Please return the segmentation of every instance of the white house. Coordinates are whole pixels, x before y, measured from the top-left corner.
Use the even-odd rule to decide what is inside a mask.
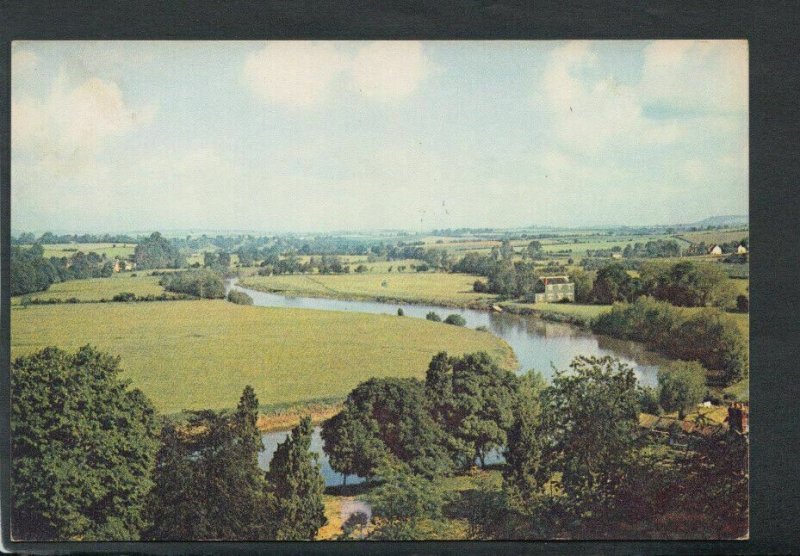
[[[709,248],[708,253],[708,254],[712,255],[719,256],[723,254],[722,248],[718,245],[714,244]]]

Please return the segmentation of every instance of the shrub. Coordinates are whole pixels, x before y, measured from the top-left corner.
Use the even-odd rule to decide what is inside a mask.
[[[456,314],[449,314],[444,321],[447,325],[448,324],[459,326],[465,326],[466,322],[464,318],[460,315]]]
[[[659,402],[659,391],[655,388],[646,386],[639,389],[639,394],[640,408],[642,412],[651,414],[660,415],[662,412]]]
[[[426,319],[430,321],[437,322],[441,322],[442,319],[441,319],[440,315],[433,311],[426,313]]]
[[[136,301],[136,294],[129,292],[123,292],[113,296],[112,301],[117,302],[127,302]]]
[[[473,287],[474,292],[481,293],[487,292],[487,284],[484,282],[480,280],[475,280]]]
[[[138,276],[137,273],[133,273],[129,276],[133,277],[137,277]]]
[[[703,398],[706,391],[705,384],[705,369],[696,361],[674,363],[665,368],[658,371],[659,395],[659,403],[667,412],[678,411],[678,418],[683,419],[688,411],[696,406]]]
[[[404,312],[402,308],[398,308],[397,313],[398,316],[404,316]]]
[[[164,274],[159,283],[169,291],[188,294],[198,297],[211,299],[225,297],[224,284],[221,275],[215,272],[207,269],[201,269],[199,270],[194,270]]]
[[[476,327],[475,331],[487,332],[489,331],[487,327],[483,325]]]
[[[233,303],[243,305],[253,305],[253,298],[246,293],[236,290],[231,290],[227,296],[227,300]]]

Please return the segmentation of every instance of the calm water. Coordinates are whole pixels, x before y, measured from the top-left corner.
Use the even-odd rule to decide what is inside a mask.
[[[402,307],[406,318],[424,318],[429,311],[436,311],[442,318],[454,313],[461,315],[469,328],[484,326],[511,346],[519,363],[519,374],[534,369],[541,373],[549,380],[553,375],[555,369],[566,369],[576,355],[611,356],[617,357],[633,367],[640,383],[652,386],[656,384],[656,377],[659,366],[665,364],[668,360],[644,349],[641,344],[600,336],[567,324],[548,322],[534,317],[467,309],[448,308],[428,305],[387,303],[367,301],[351,301],[317,298],[292,297],[256,291],[239,286],[234,282],[227,287],[245,292],[253,298],[254,304],[258,306],[357,312],[396,315],[397,309]],[[322,449],[322,440],[316,427],[312,440],[311,449],[318,454],[326,486],[342,484],[342,475],[332,470]],[[265,470],[279,443],[289,435],[287,431],[266,433],[262,438],[266,447],[259,457],[260,464]],[[348,476],[347,483],[352,484],[364,481],[359,476]],[[493,454],[487,463],[501,460],[500,454]]]

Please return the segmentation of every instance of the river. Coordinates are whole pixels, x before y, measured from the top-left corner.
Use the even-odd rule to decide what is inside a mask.
[[[642,385],[654,386],[657,382],[656,377],[659,366],[667,363],[667,359],[646,350],[642,344],[596,335],[572,325],[546,321],[535,317],[470,309],[452,308],[428,305],[340,300],[324,298],[294,297],[257,291],[239,286],[235,280],[226,286],[247,293],[257,306],[342,311],[396,315],[398,308],[402,308],[406,318],[424,318],[428,312],[435,311],[443,318],[452,313],[461,315],[469,328],[484,327],[507,342],[513,350],[519,363],[518,374],[534,369],[538,371],[549,381],[552,377],[555,369],[566,369],[575,356],[613,356],[632,366],[639,381]],[[331,469],[323,452],[319,432],[316,428],[311,449],[319,454],[323,473],[327,485],[340,484],[342,476]],[[261,466],[266,467],[279,442],[287,436],[285,431],[264,434],[265,450],[260,458]],[[348,477],[348,483],[358,482],[358,477]]]

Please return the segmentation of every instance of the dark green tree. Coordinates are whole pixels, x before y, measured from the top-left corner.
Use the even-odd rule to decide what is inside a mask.
[[[696,407],[698,403],[702,401],[706,391],[705,369],[695,361],[672,362],[668,367],[658,370],[659,398],[659,404],[666,412],[678,411],[678,419],[683,419],[688,411]]]
[[[553,472],[561,472],[561,488],[574,505],[574,511],[579,514],[603,507],[624,478],[626,467],[634,447],[638,425],[639,404],[635,376],[632,368],[611,357],[575,357],[568,371],[557,371],[552,381],[552,385],[542,392],[542,434],[543,442],[542,459],[548,465],[541,468],[541,479],[550,478]]]
[[[370,493],[369,499],[373,512],[373,520],[377,526],[369,538],[375,540],[425,540],[429,535],[419,526],[423,520],[437,520],[441,518],[445,498],[441,490],[433,481],[412,473],[405,464],[384,465],[379,471],[380,485]]]
[[[542,466],[542,441],[540,437],[541,410],[540,395],[546,384],[543,377],[533,370],[519,378],[514,408],[514,421],[507,434],[506,448],[504,452],[506,463],[504,471],[504,480],[509,490],[524,503],[530,502],[539,491],[541,487],[542,474],[540,470]]]
[[[146,524],[143,510],[146,496],[152,485],[151,476],[157,449],[157,424],[153,407],[140,390],[127,388],[129,383],[119,379],[119,359],[85,346],[73,354],[51,347],[31,355],[18,358],[11,365],[11,522],[13,539],[34,541],[63,540],[137,540]]]
[[[176,247],[175,247],[165,238],[158,232],[153,232],[149,237],[139,242],[134,249],[134,258],[138,269],[167,268],[179,268],[185,264],[185,259]]]
[[[274,539],[279,540],[313,540],[319,530],[327,521],[324,512],[323,496],[325,485],[315,453],[310,451],[312,429],[310,417],[304,417],[298,426],[292,429],[290,436],[283,442],[279,444],[266,474],[268,499],[267,504],[276,520]]]
[[[377,421],[371,418],[364,418],[350,406],[346,406],[343,410],[323,423],[321,433],[323,441],[323,449],[328,456],[330,467],[343,475],[343,484],[346,484],[347,475],[356,475],[369,478],[374,471],[385,459],[387,455],[386,448],[380,438],[380,430]]]
[[[609,304],[619,301],[632,301],[635,294],[633,281],[622,265],[616,264],[611,264],[598,270],[592,289],[592,296],[597,303],[605,304]]]

